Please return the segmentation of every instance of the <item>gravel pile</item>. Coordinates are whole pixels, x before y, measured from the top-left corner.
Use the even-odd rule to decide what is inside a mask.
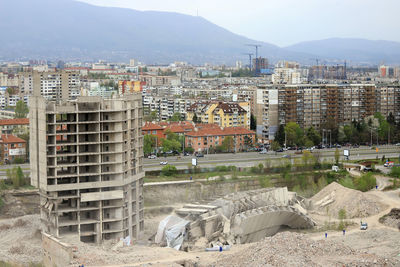
[[[365,218],[377,214],[385,209],[387,206],[383,204],[379,201],[379,198],[373,195],[344,187],[336,182],[333,182],[327,186],[314,196],[311,199],[312,207],[313,211],[321,214],[330,216],[333,218],[338,218],[338,214],[341,209],[345,209],[347,218]]]
[[[393,227],[400,230],[400,209],[394,208],[386,215],[379,219],[379,222],[387,226],[392,227]]]
[[[39,215],[27,215],[18,218],[6,220],[0,222],[0,260],[19,264],[28,265],[31,263],[37,263],[42,261],[43,252],[41,246],[41,234],[40,230],[41,224]]]
[[[233,255],[216,254],[217,260],[211,265],[220,266],[361,266],[399,266],[400,262],[393,259],[385,259],[373,254],[365,253],[355,250],[347,246],[340,242],[334,242],[327,240],[314,241],[301,234],[288,232],[284,232],[267,238],[248,247]]]

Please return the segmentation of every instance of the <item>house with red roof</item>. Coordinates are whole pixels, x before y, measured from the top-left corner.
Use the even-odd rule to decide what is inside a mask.
[[[9,163],[13,162],[16,158],[21,158],[25,160],[26,158],[26,141],[20,138],[10,134],[2,134],[1,137],[0,141],[1,151],[0,153],[1,157],[1,161],[5,163]]]
[[[250,147],[255,144],[256,138],[256,133],[243,127],[229,127],[225,128],[215,127],[207,127],[200,129],[197,128],[193,131],[185,134],[185,147],[191,147],[197,152],[208,152],[211,150],[215,150],[217,147],[222,145],[224,140],[229,136],[232,137],[233,142],[232,146],[232,150],[237,152],[246,150]]]
[[[29,124],[29,119],[27,118],[18,118],[14,119],[6,119],[0,120],[0,128],[1,134],[12,134],[14,128],[18,127],[22,127],[24,130],[28,130]]]

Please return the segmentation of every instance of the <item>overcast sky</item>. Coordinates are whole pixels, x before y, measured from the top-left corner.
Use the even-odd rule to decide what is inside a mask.
[[[268,42],[281,46],[289,45],[303,41],[323,39],[334,37],[342,37],[363,38],[375,40],[387,40],[400,41],[400,30],[398,21],[400,6],[400,0],[81,0],[81,1],[97,5],[106,6],[125,7],[140,10],[149,10],[168,11],[194,15],[198,14],[212,22],[233,32],[256,40]]]

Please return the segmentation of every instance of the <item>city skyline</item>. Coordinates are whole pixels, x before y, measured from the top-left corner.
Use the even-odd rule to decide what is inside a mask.
[[[143,2],[122,0],[107,1],[103,0],[80,0],[80,1],[99,6],[118,7],[128,8],[145,11],[164,11],[181,13],[194,16],[198,15],[218,25],[238,34],[261,41],[268,42],[284,47],[292,45],[300,42],[333,38],[360,38],[372,40],[381,40],[400,41],[400,37],[392,34],[396,29],[395,12],[400,6],[399,2],[392,0],[385,1],[384,5],[379,2],[370,0],[364,1],[359,0],[347,1],[330,0],[321,2],[316,0],[302,1],[289,0],[285,1],[268,1],[252,0],[247,3],[248,8],[243,8],[243,3],[236,0],[232,1],[223,0],[216,3],[211,1],[187,1],[175,0],[166,2],[157,0]],[[338,19],[326,19],[332,17]],[[286,32],[291,34],[281,34]]]

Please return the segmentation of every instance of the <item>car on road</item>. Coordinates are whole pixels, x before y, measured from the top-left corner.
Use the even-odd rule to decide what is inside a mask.
[[[191,154],[187,152],[184,152],[184,156],[190,156]]]
[[[161,160],[160,165],[167,165],[169,163],[166,161],[162,161]]]
[[[204,157],[204,154],[200,153],[198,153],[197,152],[196,157]]]
[[[400,146],[400,143],[397,143],[396,146]]]
[[[360,229],[361,230],[367,230],[368,228],[368,224],[366,223],[361,222]]]
[[[260,154],[267,154],[268,151],[267,150],[263,150],[258,153]]]
[[[276,150],[276,152],[284,152],[284,151],[281,147],[281,149]]]
[[[393,161],[389,161],[385,163],[384,166],[385,167],[393,167],[394,163]]]
[[[155,159],[158,157],[155,155],[150,155],[149,154],[148,159]]]
[[[283,155],[282,158],[290,158],[290,155]]]

